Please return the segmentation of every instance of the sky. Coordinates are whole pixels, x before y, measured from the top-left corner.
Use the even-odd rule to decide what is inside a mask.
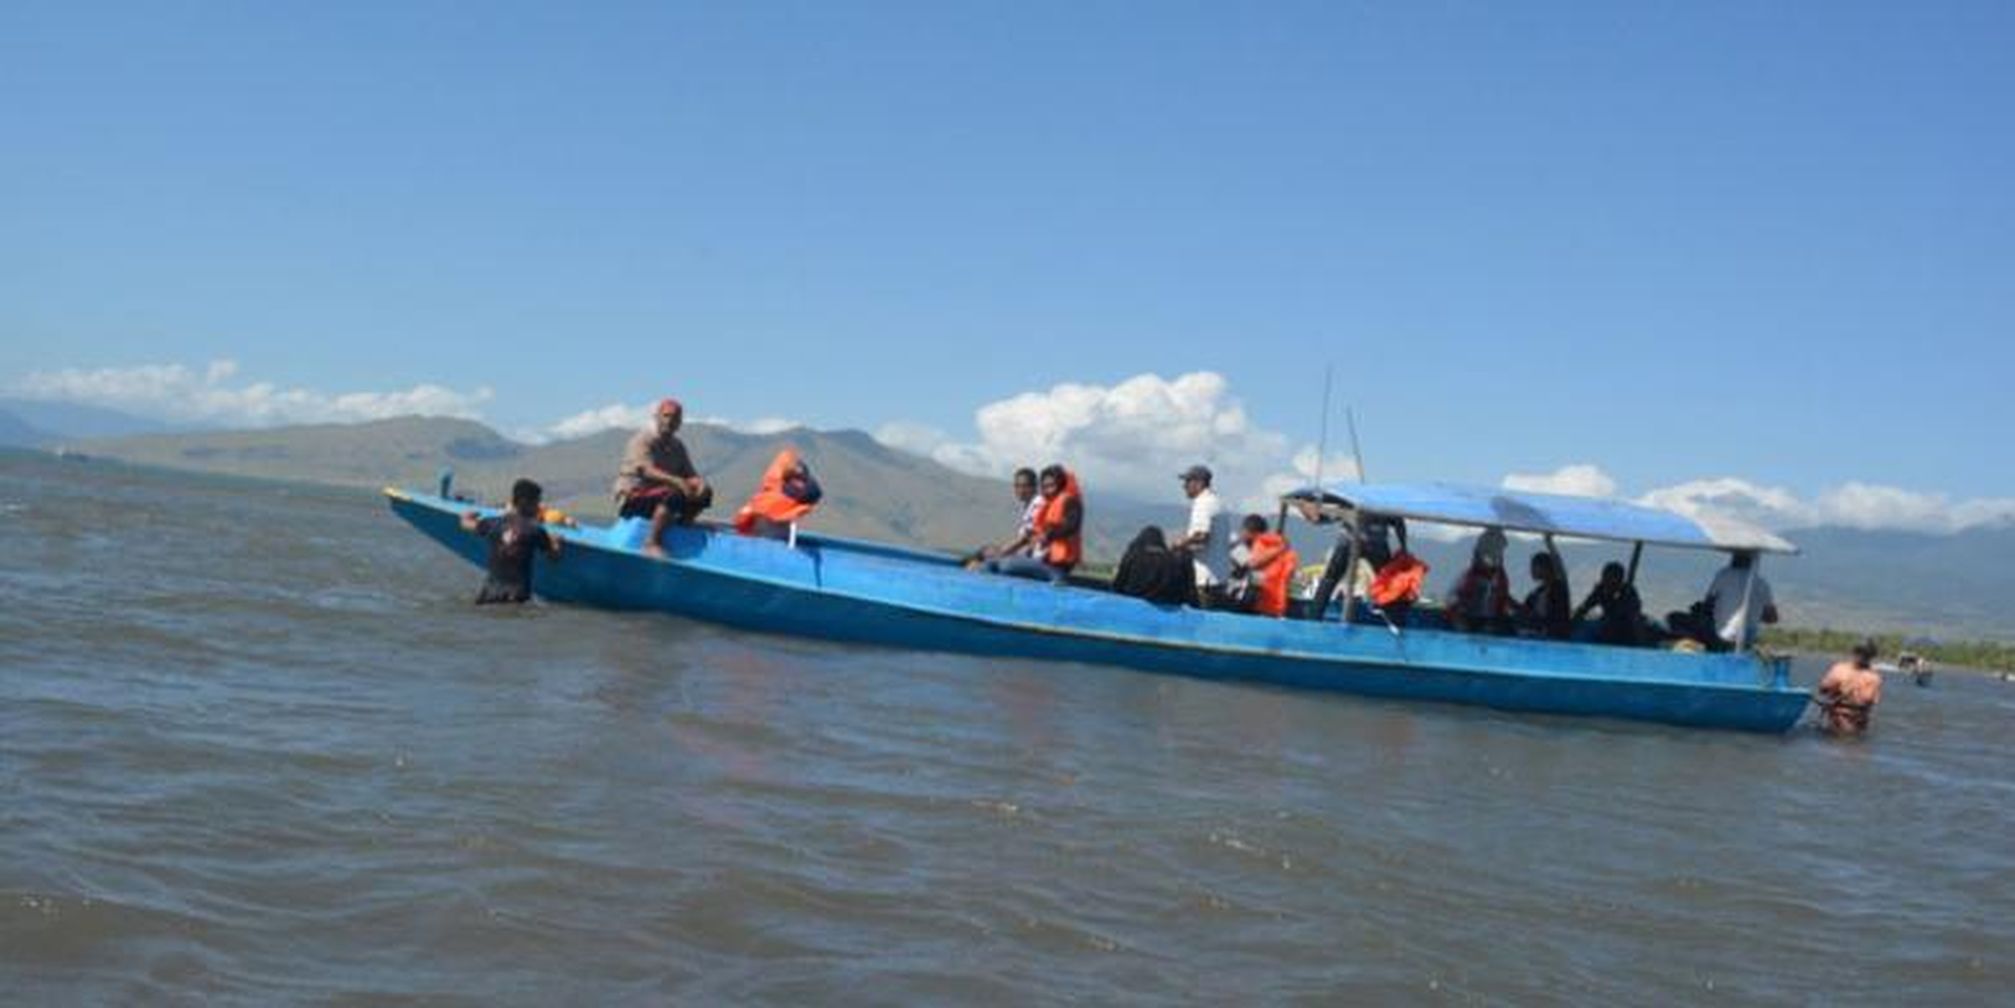
[[[1823,520],[1942,529],[2015,515],[2010,378],[2015,366],[2015,5],[2005,3],[531,4],[15,3],[0,8],[0,393],[91,402],[182,422],[265,424],[423,412],[474,416],[521,437],[555,437],[633,421],[643,404],[672,393],[694,414],[755,426],[857,427],[976,471],[1068,452],[1091,481],[1151,492],[1177,458],[1204,457],[1256,488],[1314,470],[1326,366],[1336,373],[1325,474],[1347,474],[1341,410],[1355,412],[1372,477],[1495,482],[1751,508],[1776,525]]]

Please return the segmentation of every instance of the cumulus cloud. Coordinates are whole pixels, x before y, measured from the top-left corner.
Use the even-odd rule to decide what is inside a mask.
[[[1615,495],[1617,488],[1616,481],[1598,466],[1590,464],[1569,464],[1550,473],[1536,474],[1512,473],[1503,478],[1502,485],[1507,489],[1530,492],[1540,492],[1581,496],[1607,497]]]
[[[1693,480],[1654,489],[1636,498],[1641,503],[1686,514],[1712,530],[1725,533],[1777,532],[1821,526],[1839,526],[1859,529],[1951,533],[1970,528],[2015,522],[2015,498],[1953,498],[1948,495],[1862,482],[1850,482],[1827,489],[1808,499],[1788,489],[1734,477],[1719,477]],[[1616,482],[1597,466],[1579,463],[1544,475],[1513,474],[1503,481],[1507,488],[1608,496],[1616,494]]]
[[[262,426],[291,423],[352,422],[414,414],[474,418],[492,397],[490,388],[461,391],[434,384],[421,384],[400,390],[333,393],[301,387],[283,387],[269,382],[240,380],[236,361],[218,360],[200,369],[181,364],[160,364],[93,369],[65,369],[33,372],[14,384],[12,392],[26,398],[75,402],[111,408],[171,421]]]
[[[1935,533],[1952,532],[1974,527],[2015,523],[2015,498],[1984,498],[1954,499],[1944,494],[1919,492],[1891,486],[1851,482],[1821,493],[1812,506],[1819,523],[1865,529],[1900,529]]]
[[[982,405],[974,414],[975,440],[960,440],[927,426],[900,423],[885,425],[875,433],[884,443],[930,457],[959,470],[998,477],[1018,466],[1062,461],[1086,472],[1092,487],[1148,499],[1167,498],[1175,493],[1174,474],[1197,462],[1213,467],[1220,491],[1236,502],[1255,504],[1310,478],[1316,470],[1314,447],[1294,445],[1287,435],[1255,424],[1222,375],[1197,371],[1170,379],[1146,373],[1109,386],[1071,382]],[[1351,477],[1355,471],[1346,458],[1332,455],[1321,468],[1324,479]]]
[[[655,406],[653,402],[636,404],[612,403],[570,415],[545,427],[521,432],[520,439],[538,443],[579,438],[611,429],[638,429],[652,422]],[[779,433],[804,426],[800,421],[777,417],[766,417],[748,421],[738,421],[717,417],[700,416],[688,418],[689,422],[709,424],[728,428],[744,433],[763,435]]]

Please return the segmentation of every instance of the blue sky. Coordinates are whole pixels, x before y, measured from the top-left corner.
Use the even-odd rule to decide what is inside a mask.
[[[1363,422],[1376,475],[1480,480],[1594,462],[1630,491],[1727,475],[1811,493],[1855,479],[1964,496],[2015,496],[2006,447],[2015,356],[2015,5],[1932,3],[567,5],[14,3],[0,16],[0,383],[56,370],[236,361],[242,380],[334,393],[434,385],[494,391],[481,414],[509,430],[674,390],[702,414],[866,427],[909,421],[971,440],[976,407],[1069,381],[1111,386],[1137,374],[1220,374],[1256,427],[1312,441],[1325,361]]]

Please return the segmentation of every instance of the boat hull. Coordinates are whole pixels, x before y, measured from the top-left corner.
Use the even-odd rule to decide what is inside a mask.
[[[1783,669],[1748,655],[1687,654],[1410,629],[1397,634],[1382,626],[1300,622],[1156,605],[1104,592],[969,574],[943,556],[886,546],[807,536],[795,546],[699,528],[674,528],[668,535],[666,561],[641,555],[642,522],[624,522],[608,528],[562,531],[567,550],[560,562],[537,564],[534,591],[547,600],[613,609],[658,611],[756,631],[916,649],[1112,665],[1150,672],[1545,713],[1612,717],[1716,728],[1782,733],[1799,721],[1807,696],[1787,685]],[[387,491],[394,513],[471,563],[482,564],[484,543],[457,526],[462,504],[418,494]]]

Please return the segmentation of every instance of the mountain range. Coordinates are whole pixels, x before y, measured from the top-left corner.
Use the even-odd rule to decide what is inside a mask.
[[[522,444],[468,419],[406,417],[381,421],[244,430],[131,433],[115,437],[62,439],[70,451],[131,463],[225,474],[373,488],[392,484],[434,489],[443,470],[453,470],[457,491],[482,500],[498,501],[521,474],[541,481],[551,502],[586,517],[608,515],[613,468],[631,431],[616,430],[545,444]],[[2015,641],[2015,524],[1942,535],[1829,527],[1788,531],[1803,555],[1765,562],[1788,623],[1803,626]],[[780,446],[794,444],[814,466],[828,494],[813,527],[836,534],[960,551],[1007,535],[1018,511],[1003,481],[957,472],[934,461],[887,446],[863,431],[798,429],[759,435],[695,422],[681,432],[698,466],[717,487],[718,511],[732,511]],[[1088,553],[1109,562],[1143,524],[1177,525],[1185,512],[1172,480],[1167,502],[1141,502],[1098,493],[1096,474],[1088,473]],[[1667,550],[1649,550],[1638,582],[1651,612],[1683,607],[1711,578],[1718,557]],[[1602,562],[1628,554],[1615,544],[1563,544],[1574,585],[1584,591]],[[1415,549],[1433,566],[1432,587],[1451,579],[1466,558],[1467,545],[1416,535]],[[1306,563],[1321,562],[1330,534],[1295,521],[1295,539]],[[1523,584],[1525,543],[1514,543],[1514,582]]]

